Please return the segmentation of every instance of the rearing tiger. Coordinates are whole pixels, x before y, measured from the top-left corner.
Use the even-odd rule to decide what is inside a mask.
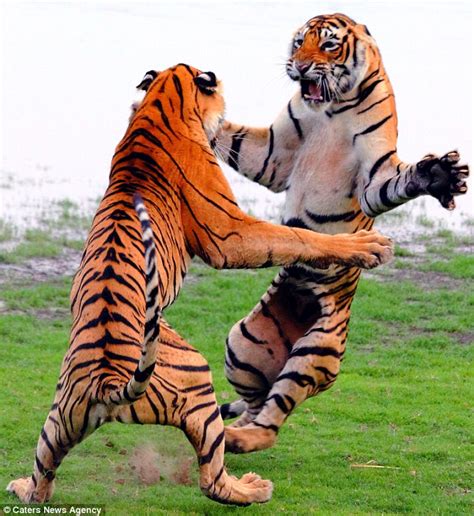
[[[459,156],[455,150],[440,157],[430,154],[414,165],[402,162],[397,154],[397,118],[393,90],[384,68],[378,48],[366,27],[341,14],[315,16],[297,30],[292,40],[286,70],[291,79],[299,82],[300,88],[270,128],[253,128],[226,122],[218,135],[217,146],[225,161],[238,172],[276,192],[286,191],[283,219],[285,225],[333,234],[371,228],[374,217],[421,195],[433,195],[447,210],[455,207],[453,196],[466,192],[467,166],[458,164]],[[351,304],[361,272],[357,269],[343,266],[334,266],[324,269],[298,265],[283,268],[252,312],[232,328],[227,343],[226,376],[243,400],[222,406],[223,418],[242,416],[226,429],[226,448],[234,452],[248,452],[273,446],[279,429],[291,412],[307,398],[327,389],[335,382],[345,350]]]
[[[198,457],[201,489],[210,498],[223,503],[245,504],[268,501],[273,485],[252,472],[239,479],[228,475],[224,466],[224,425],[217,405],[208,364],[204,357],[173,330],[161,317],[161,312],[175,300],[192,257],[197,255],[214,268],[249,268],[275,264],[289,265],[298,261],[322,265],[333,261],[368,267],[375,266],[391,257],[390,241],[374,232],[332,236],[270,224],[248,216],[239,209],[209,143],[223,118],[224,102],[216,77],[212,72],[202,73],[187,65],[180,64],[161,73],[149,72],[139,87],[147,91],[114,155],[108,188],[95,216],[79,269],[74,279],[71,296],[73,322],[69,348],[64,359],[54,401],[39,438],[33,476],[12,481],[7,488],[25,502],[45,502],[52,496],[56,470],[70,449],[106,422],[174,425],[182,429],[194,447]]]

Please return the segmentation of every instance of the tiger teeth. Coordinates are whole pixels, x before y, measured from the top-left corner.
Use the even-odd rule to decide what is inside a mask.
[[[306,94],[305,93],[304,98],[313,101],[323,101],[323,97],[321,96],[316,98],[311,96],[311,95]]]

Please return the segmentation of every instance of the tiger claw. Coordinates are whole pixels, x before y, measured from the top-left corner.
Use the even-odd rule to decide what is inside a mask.
[[[451,211],[455,209],[456,205],[453,196],[464,194],[467,190],[467,186],[465,180],[469,174],[469,167],[464,164],[459,166],[460,155],[457,150],[453,150],[440,157],[430,154],[426,155],[421,161],[417,163],[417,170],[419,175],[420,187],[420,191],[431,195],[437,199],[443,207]]]
[[[456,150],[449,152],[440,158],[440,162],[448,164],[453,164],[458,162],[460,158],[459,152]]]

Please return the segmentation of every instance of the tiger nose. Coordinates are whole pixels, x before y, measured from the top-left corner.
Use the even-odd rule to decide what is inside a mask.
[[[311,66],[311,64],[310,64],[302,62],[295,64],[296,68],[300,73],[302,75],[303,75],[308,71]]]

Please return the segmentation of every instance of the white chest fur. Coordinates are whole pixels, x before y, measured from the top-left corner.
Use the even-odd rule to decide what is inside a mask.
[[[284,220],[296,217],[306,219],[308,211],[321,216],[335,215],[357,209],[356,201],[353,197],[355,181],[358,171],[358,160],[352,142],[352,132],[348,126],[350,121],[346,116],[331,117],[327,116],[324,110],[318,111],[310,110],[304,106],[298,106],[303,133],[305,137],[301,144],[295,151],[293,168],[289,182],[291,186],[287,191],[287,200],[285,207]],[[325,229],[331,232],[339,231],[339,223],[336,228],[332,225]]]

